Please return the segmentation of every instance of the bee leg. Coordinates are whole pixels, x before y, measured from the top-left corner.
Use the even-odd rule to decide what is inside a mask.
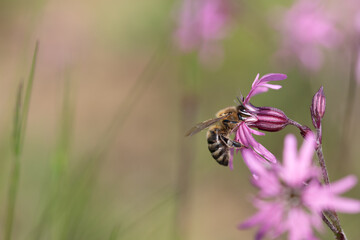
[[[220,135],[220,139],[230,148],[240,148],[244,146],[239,142],[234,140],[232,140],[222,135]]]
[[[239,122],[235,121],[231,121],[226,119],[222,121],[225,126],[228,127],[230,126],[228,125],[229,123],[236,124]]]

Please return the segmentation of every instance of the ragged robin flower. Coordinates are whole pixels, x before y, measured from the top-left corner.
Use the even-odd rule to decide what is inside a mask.
[[[288,77],[284,74],[271,73],[259,78],[259,73],[256,77],[253,83],[250,91],[246,98],[239,99],[239,101],[242,106],[242,113],[244,117],[244,121],[240,122],[236,129],[235,140],[241,143],[245,148],[240,149],[241,153],[246,149],[253,149],[258,154],[270,162],[275,163],[276,159],[274,155],[253,138],[252,134],[259,135],[264,135],[264,133],[254,130],[254,128],[265,131],[273,132],[281,130],[289,124],[289,120],[282,110],[270,107],[256,107],[250,103],[250,99],[256,95],[268,91],[268,89],[281,89],[280,85],[269,84],[270,81],[279,81],[287,78]],[[232,165],[233,153],[230,159],[230,168]],[[249,162],[244,159],[246,164]]]
[[[282,39],[282,43],[277,55],[281,59],[286,63],[291,59],[297,59],[306,70],[318,71],[323,64],[324,58],[323,53],[323,49],[331,49],[340,45],[343,36],[336,26],[334,16],[324,5],[326,5],[327,1],[312,0],[299,0],[294,2],[294,4],[284,15],[277,27],[280,33]]]
[[[247,150],[243,152],[245,156],[252,164],[252,170],[257,176],[252,182],[254,186],[258,188],[259,192],[254,199],[253,204],[259,211],[239,226],[242,229],[258,226],[259,229],[255,237],[256,240],[262,239],[266,236],[272,239],[278,239],[281,234],[288,233],[288,239],[293,240],[303,240],[316,239],[313,232],[313,228],[322,231],[321,216],[322,211],[329,210],[337,211],[347,213],[356,213],[360,212],[360,201],[339,196],[341,194],[352,188],[356,183],[357,179],[353,176],[346,177],[329,185],[321,185],[319,181],[320,169],[313,165],[312,159],[314,151],[315,139],[313,134],[308,134],[299,152],[297,150],[296,138],[292,135],[286,136],[283,157],[283,164],[273,164],[265,167],[257,161],[258,156],[252,151]]]
[[[223,49],[220,42],[228,35],[229,25],[232,18],[232,5],[229,0],[183,0],[178,12],[177,19],[177,27],[174,34],[174,41],[179,50],[186,53],[197,51],[199,56],[200,62],[206,65],[215,65],[220,63],[223,57]]]

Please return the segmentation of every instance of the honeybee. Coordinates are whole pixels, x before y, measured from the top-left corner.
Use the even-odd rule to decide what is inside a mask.
[[[213,158],[220,164],[224,166],[228,166],[230,155],[230,148],[241,148],[242,144],[236,141],[229,138],[233,130],[237,127],[239,122],[244,120],[244,116],[248,115],[242,105],[228,107],[221,110],[216,113],[216,118],[210,119],[197,124],[187,132],[185,136],[191,136],[199,132],[204,129],[209,127],[208,131],[206,136],[208,144],[208,148]]]

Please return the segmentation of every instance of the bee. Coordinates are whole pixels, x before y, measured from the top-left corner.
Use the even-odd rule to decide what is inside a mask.
[[[229,162],[231,148],[239,148],[243,147],[241,143],[237,141],[233,140],[229,138],[232,132],[244,118],[247,114],[242,104],[241,105],[228,107],[221,110],[216,113],[216,118],[210,119],[197,124],[187,132],[185,136],[191,136],[197,133],[206,128],[209,128],[206,136],[209,150],[212,156],[220,165],[227,166]]]

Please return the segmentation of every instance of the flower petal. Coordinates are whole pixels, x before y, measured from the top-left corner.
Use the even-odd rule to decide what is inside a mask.
[[[265,133],[258,131],[254,129],[249,128],[250,132],[253,134],[263,136],[265,135]]]
[[[340,197],[334,197],[328,202],[329,206],[328,207],[336,211],[347,213],[359,213],[360,211],[360,201],[358,200],[348,198]]]
[[[255,78],[253,82],[252,87],[256,86],[258,83],[260,79],[259,78],[260,74],[258,73]]]
[[[280,89],[283,87],[280,85],[268,84],[264,84],[261,86],[276,90]]]
[[[314,239],[310,220],[309,215],[299,208],[294,208],[289,211],[289,212],[287,221],[289,234],[289,240],[293,240]]]
[[[315,138],[314,134],[310,133],[308,133],[305,138],[305,140],[302,145],[299,152],[299,162],[303,165],[307,166],[311,165],[315,148]]]
[[[350,175],[348,176],[335,182],[332,182],[330,185],[330,191],[335,194],[341,194],[347,191],[356,185],[357,181],[357,180],[356,176],[352,175]]]
[[[262,77],[259,80],[259,75],[258,73],[252,85],[252,87],[245,99],[244,102],[244,104],[248,104],[250,101],[251,97],[252,97],[258,94],[268,91],[269,87],[271,89],[279,89],[282,87],[279,85],[275,85],[267,84],[267,82],[272,81],[278,81],[283,80],[287,78],[288,77],[284,74],[270,73],[272,74],[267,74]]]
[[[244,139],[245,137],[248,144],[248,146],[252,146],[255,151],[269,161],[275,163],[277,162],[276,157],[268,150],[262,145],[256,141],[252,135],[251,134],[251,129],[245,124],[243,125],[243,129]]]
[[[268,150],[262,145],[256,141],[257,145],[253,146],[254,150],[261,155],[266,159],[271,162],[274,163],[278,162],[277,161],[276,157]]]
[[[285,80],[287,77],[287,75],[283,74],[275,73],[265,74],[260,80],[259,83],[265,83],[271,81],[276,81]]]
[[[262,165],[257,157],[257,155],[252,149],[244,148],[240,150],[243,157],[245,163],[248,167],[251,173],[256,174],[254,175],[261,175],[263,174],[265,170],[263,165]],[[257,178],[256,176],[254,177]]]
[[[234,154],[234,150],[232,147],[230,150],[229,165],[229,167],[232,171],[233,169],[233,162]]]
[[[287,135],[284,142],[283,159],[283,163],[285,168],[290,170],[291,171],[290,169],[293,169],[297,166],[295,166],[297,159],[297,142],[295,136],[291,134]]]

